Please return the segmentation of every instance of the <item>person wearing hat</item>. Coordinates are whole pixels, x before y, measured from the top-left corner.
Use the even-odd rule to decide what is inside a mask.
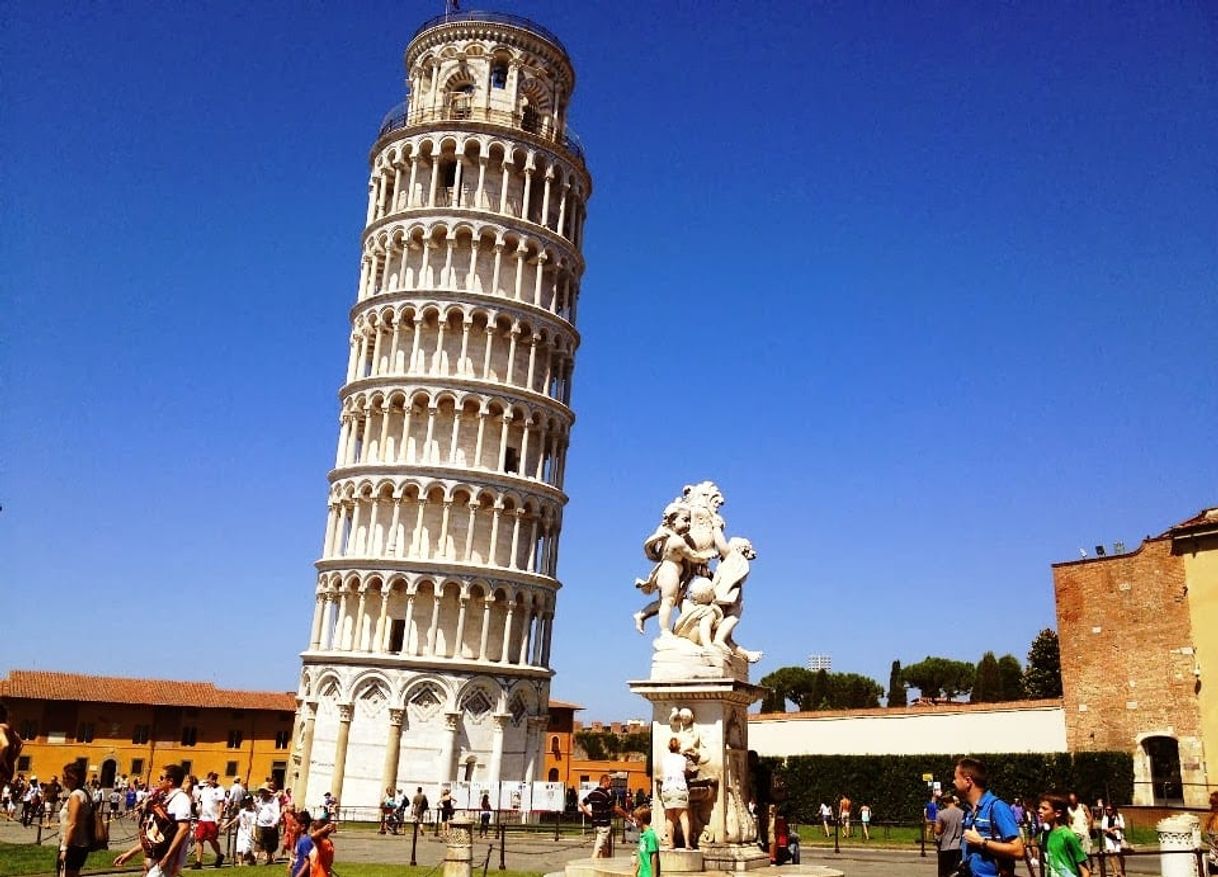
[[[258,798],[255,806],[257,834],[259,847],[266,853],[266,865],[274,865],[279,842],[279,832],[282,819],[281,806],[272,786],[265,782],[258,790]]]

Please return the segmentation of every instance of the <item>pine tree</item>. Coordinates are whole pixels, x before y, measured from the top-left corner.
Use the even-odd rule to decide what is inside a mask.
[[[978,663],[970,700],[975,703],[994,702],[1001,698],[1002,678],[997,659],[992,651],[987,651]]]
[[[1031,699],[1043,699],[1062,697],[1062,688],[1060,658],[1060,647],[1058,635],[1052,629],[1046,628],[1040,632],[1031,644],[1024,673],[1024,688],[1027,697]]]
[[[907,706],[908,701],[906,688],[902,676],[900,660],[893,660],[891,667],[887,703],[887,707],[902,707]]]

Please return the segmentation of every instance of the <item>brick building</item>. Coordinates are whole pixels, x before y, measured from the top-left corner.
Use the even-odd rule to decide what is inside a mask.
[[[226,783],[237,777],[259,783],[269,776],[282,786],[290,750],[296,698],[294,693],[229,690],[204,682],[122,678],[14,669],[0,681],[0,700],[8,710],[9,722],[25,740],[17,770],[46,780],[61,773],[64,764],[75,761],[85,764],[87,779],[96,775],[104,787],[111,787],[120,775],[148,782],[165,763],[181,763],[189,772],[201,776],[215,770]]]
[[[1068,748],[1072,751],[1101,750],[1130,751],[1134,756],[1135,804],[1181,804],[1204,807],[1210,788],[1218,788],[1218,508],[1210,508],[1154,537],[1148,537],[1132,552],[1053,564]]]

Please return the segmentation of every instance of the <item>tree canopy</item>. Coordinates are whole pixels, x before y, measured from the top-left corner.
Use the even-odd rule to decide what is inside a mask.
[[[941,657],[927,656],[924,660],[906,667],[902,671],[902,677],[906,683],[919,689],[923,697],[952,699],[970,692],[974,684],[975,668],[973,663]]]
[[[891,665],[887,703],[887,707],[902,707],[907,705],[908,701],[906,688],[902,673],[900,660],[894,660]]]
[[[849,709],[879,706],[879,699],[884,693],[883,686],[869,677],[854,673],[818,671],[814,673],[803,667],[782,667],[762,678],[759,683],[771,690],[763,702],[762,711],[781,712],[788,711],[787,702],[792,703],[799,710]]]
[[[1032,643],[1027,658],[1027,665],[1022,678],[1026,697],[1033,699],[1044,699],[1062,697],[1062,689],[1060,655],[1060,646],[1058,636],[1052,629],[1046,628],[1039,633]]]
[[[1002,700],[1002,678],[997,658],[992,651],[987,651],[983,655],[976,668],[970,700],[975,703],[995,702]]]

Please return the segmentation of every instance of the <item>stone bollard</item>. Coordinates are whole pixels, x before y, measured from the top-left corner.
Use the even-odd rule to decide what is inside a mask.
[[[463,818],[454,818],[449,823],[443,872],[443,877],[472,877],[472,822]]]
[[[1191,814],[1177,814],[1159,821],[1156,825],[1161,853],[1161,877],[1189,877],[1196,874],[1196,862],[1194,857],[1183,852],[1196,850],[1200,844],[1200,820]]]

